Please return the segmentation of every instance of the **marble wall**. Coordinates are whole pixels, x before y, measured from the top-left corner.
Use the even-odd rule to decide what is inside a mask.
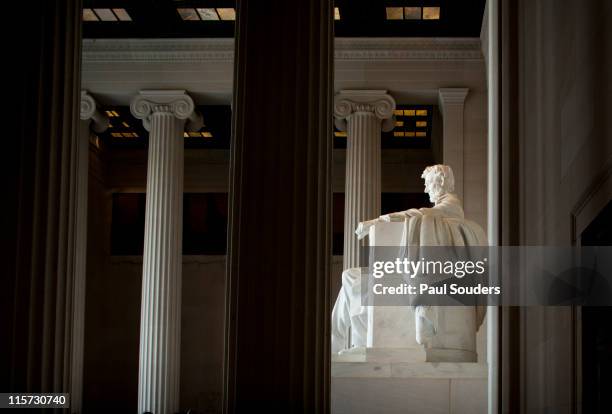
[[[506,232],[515,234],[517,245],[570,245],[580,243],[580,233],[612,198],[612,79],[611,75],[612,55],[612,28],[607,17],[612,15],[612,3],[608,1],[545,0],[539,1],[514,1],[515,10],[502,9],[503,17],[516,16],[516,32],[502,34],[504,56],[507,71],[504,86],[512,89],[504,103],[511,122],[502,125],[502,145],[516,144],[515,171],[503,178],[515,184],[514,188],[502,188],[502,200],[507,197],[502,209],[509,217],[502,217],[502,226],[507,225]],[[514,353],[520,359],[514,363],[514,381],[520,381],[520,386],[513,387],[524,392],[518,402],[521,412],[540,412],[571,413],[580,408],[580,318],[575,309],[568,307],[528,307],[520,310],[520,337]],[[514,343],[515,338],[506,338],[504,345]],[[517,400],[515,394],[507,400]],[[508,203],[515,202],[509,210]]]
[[[360,378],[332,378],[332,413],[337,414],[420,414],[424,413],[439,414],[486,414],[487,391],[487,378],[456,378],[388,377],[372,378],[362,377]]]

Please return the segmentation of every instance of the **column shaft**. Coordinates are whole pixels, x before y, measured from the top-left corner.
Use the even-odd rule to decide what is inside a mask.
[[[179,410],[182,262],[182,209],[183,199],[184,145],[183,133],[185,120],[189,119],[191,128],[197,130],[202,126],[202,117],[196,114],[193,100],[183,91],[179,90],[143,91],[131,102],[131,112],[137,118],[142,119],[145,128],[149,130],[149,142],[142,287],[139,376],[138,413],[173,414]]]
[[[147,187],[143,265],[140,350],[139,392],[138,413],[149,411],[158,414],[176,413],[179,408],[180,340],[182,242],[183,155],[184,151],[182,134],[184,122],[169,112],[155,112],[151,117],[147,177]]]
[[[90,124],[89,120],[80,120],[80,132],[77,143],[76,187],[75,258],[75,277],[73,289],[73,325],[71,389],[71,412],[81,412],[82,401],[83,369],[84,325],[86,277],[87,241],[88,164]]]
[[[343,268],[347,269],[359,266],[359,249],[360,243],[355,234],[355,230],[359,222],[376,218],[381,215],[381,130],[389,130],[393,128],[393,112],[395,108],[395,100],[383,90],[344,90],[336,95],[334,105],[335,122],[337,127],[347,131],[344,235]]]
[[[344,226],[344,269],[359,266],[359,242],[354,232],[359,222],[377,217],[381,214],[381,120],[371,112],[357,112],[350,116],[347,122],[348,136],[346,156],[345,209]]]
[[[455,192],[462,201],[464,196],[464,105],[469,89],[467,88],[443,88],[439,90],[439,105],[442,113],[443,123],[443,163],[450,166],[453,170],[455,182]]]
[[[80,116],[79,133],[76,140],[75,191],[76,202],[75,221],[74,283],[72,289],[73,308],[72,312],[73,326],[72,332],[71,353],[72,358],[70,388],[71,398],[71,413],[82,413],[83,372],[84,359],[84,337],[87,260],[88,183],[89,173],[89,144],[92,126],[95,132],[103,132],[108,127],[108,119],[97,110],[97,105],[92,96],[85,91],[81,91]]]
[[[233,141],[231,148],[229,209],[230,217],[228,244],[228,295],[224,406],[224,413],[268,412],[291,413],[329,413],[330,350],[329,267],[331,254],[331,181],[332,141],[331,104],[333,85],[333,4],[326,0],[272,0],[264,2],[237,1],[237,12]],[[278,48],[270,48],[270,41],[282,39]]]
[[[15,16],[27,14],[33,21],[45,23],[15,28],[12,43],[14,47],[8,53],[21,63],[14,68],[9,68],[8,85],[13,102],[5,113],[4,135],[11,138],[4,140],[2,166],[3,210],[1,227],[2,239],[2,283],[0,318],[2,322],[2,346],[0,350],[0,375],[3,392],[70,392],[71,354],[75,240],[76,141],[78,134],[78,115],[80,80],[81,1],[14,2],[9,13]]]

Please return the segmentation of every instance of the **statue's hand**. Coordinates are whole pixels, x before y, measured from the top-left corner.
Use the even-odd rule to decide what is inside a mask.
[[[365,236],[369,234],[369,229],[379,221],[378,219],[374,219],[374,220],[365,221],[359,223],[355,232],[359,240],[363,239]]]

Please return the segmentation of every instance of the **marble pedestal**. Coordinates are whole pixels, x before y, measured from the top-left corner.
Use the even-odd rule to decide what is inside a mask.
[[[420,344],[416,340],[417,322],[413,309],[408,306],[369,306],[367,317],[367,348],[365,352],[366,361],[385,361],[389,360],[407,362],[477,362],[476,343],[477,328],[475,307],[437,307],[438,319],[438,333],[426,343]],[[402,245],[402,234],[404,226],[403,222],[380,222],[370,228],[369,236],[369,245],[379,247],[388,246],[393,247]]]
[[[424,413],[455,414],[483,414],[487,412],[487,364],[469,363],[385,362],[345,362],[337,361],[332,363],[331,414],[420,414]]]

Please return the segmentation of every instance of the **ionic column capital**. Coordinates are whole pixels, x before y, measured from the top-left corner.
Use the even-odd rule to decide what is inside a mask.
[[[95,132],[100,133],[105,131],[108,127],[108,117],[99,111],[97,103],[94,98],[90,95],[88,91],[82,89],[81,93],[80,112],[80,119],[84,121],[88,120],[92,120],[92,128]]]
[[[150,130],[151,116],[157,113],[168,113],[180,120],[188,120],[188,129],[197,130],[203,126],[202,116],[197,111],[193,99],[183,90],[146,90],[140,92],[131,102],[130,109],[133,116],[142,120],[145,129]]]
[[[383,127],[384,131],[393,126],[393,112],[396,106],[394,98],[388,94],[386,90],[342,90],[334,97],[334,114],[336,126],[341,130],[346,130],[346,120],[352,115],[356,113],[370,113],[376,116],[379,120],[384,121]]]

